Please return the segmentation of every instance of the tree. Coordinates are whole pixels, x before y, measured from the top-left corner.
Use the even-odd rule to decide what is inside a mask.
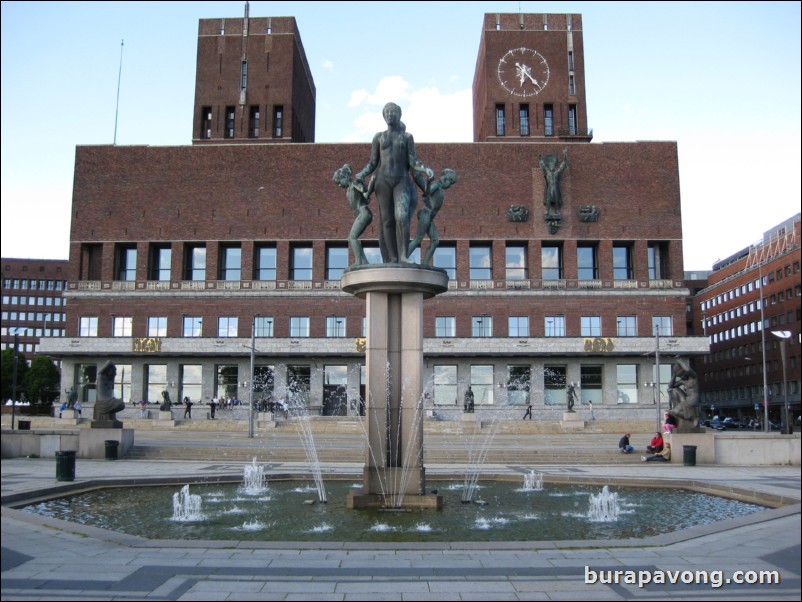
[[[50,403],[58,396],[60,376],[58,371],[52,360],[48,356],[40,355],[34,358],[29,369],[25,375],[23,380],[28,399],[33,403]]]
[[[3,403],[12,398],[13,380],[14,353],[13,349],[5,349],[0,354],[0,392],[2,396]],[[18,352],[17,369],[17,398],[19,399],[23,389],[23,380],[29,368],[26,360],[23,354]]]

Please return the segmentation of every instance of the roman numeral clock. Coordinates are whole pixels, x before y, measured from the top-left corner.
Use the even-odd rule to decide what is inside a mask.
[[[548,85],[550,72],[548,63],[543,55],[537,51],[529,48],[522,47],[508,50],[499,61],[497,71],[500,84],[506,91],[515,96],[528,97],[538,95]]]

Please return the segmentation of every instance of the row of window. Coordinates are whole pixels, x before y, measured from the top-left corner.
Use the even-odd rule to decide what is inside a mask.
[[[263,128],[265,124],[263,122],[262,111],[259,105],[250,105],[248,109],[248,138],[261,138],[264,133]],[[237,107],[233,105],[225,106],[223,128],[223,139],[236,139],[236,115]],[[213,111],[211,106],[203,106],[201,112],[200,135],[201,139],[213,139]],[[285,132],[284,127],[284,114],[283,105],[275,105],[272,109],[272,138],[282,138]],[[245,88],[247,77],[247,62],[243,61],[242,84]]]
[[[50,306],[64,306],[67,304],[67,300],[59,296],[55,297],[25,296],[6,295],[2,295],[2,305],[15,305]]]
[[[583,405],[591,402],[598,407],[603,403],[603,365],[580,365],[580,382],[571,384],[567,380],[567,366],[558,364],[548,365],[536,368],[530,365],[507,365],[505,379],[497,384],[494,365],[470,365],[468,378],[458,379],[458,366],[446,364],[433,365],[433,382],[432,397],[435,405],[453,406],[461,404],[459,393],[462,387],[469,385],[474,395],[474,403],[487,405],[506,402],[515,405],[525,405],[532,401],[530,394],[536,379],[544,392],[543,403],[547,406],[567,404],[569,389],[573,389]],[[179,399],[187,397],[194,401],[220,397],[236,399],[241,397],[239,388],[250,389],[250,383],[240,379],[239,365],[215,365],[215,391],[203,391],[203,364],[179,364],[178,382],[169,381],[167,364],[145,364],[143,368],[145,400],[153,401],[162,400],[161,391],[173,389]],[[651,387],[652,383],[642,383],[638,364],[617,364],[616,369],[617,404],[635,404],[641,402],[639,386]],[[314,403],[321,400],[310,400],[311,365],[288,365],[286,387],[304,403]],[[275,367],[271,365],[255,365],[254,370],[253,391],[259,397],[272,397],[275,390]],[[82,390],[88,401],[92,401],[92,392],[96,389],[97,365],[76,365],[76,380],[82,383]],[[118,377],[115,381],[115,395],[122,399],[131,399],[132,365],[117,364]],[[323,368],[326,386],[344,388],[348,385],[348,367],[344,365],[328,366]],[[661,392],[665,395],[670,377],[670,366],[662,365],[660,370]],[[646,403],[654,403],[654,388],[642,400]],[[364,366],[360,366],[360,384],[365,385]],[[652,366],[650,377],[655,373],[656,367]]]
[[[207,279],[207,244],[186,243],[184,250],[183,281],[202,281]],[[242,280],[242,248],[240,244],[220,243],[217,279],[228,281]],[[490,280],[494,279],[492,249],[491,244],[471,244],[469,250],[469,279],[474,280]],[[561,280],[566,277],[564,250],[562,244],[542,244],[541,249],[541,280]],[[528,248],[526,244],[508,243],[505,249],[505,280],[526,280],[530,278],[528,262]],[[268,281],[277,278],[277,247],[267,244],[255,244],[252,279]],[[148,280],[171,281],[172,247],[168,244],[152,244],[148,261]],[[597,280],[600,276],[600,261],[598,244],[579,244],[576,249],[577,279],[582,280]],[[291,280],[304,281],[313,280],[313,248],[311,244],[291,246],[289,272]],[[612,249],[611,259],[614,280],[634,280],[634,270],[633,245],[629,243],[615,243]],[[648,276],[650,280],[669,279],[668,244],[664,242],[651,242],[647,248]],[[136,281],[138,256],[136,245],[121,244],[117,246],[115,280]],[[339,280],[349,263],[348,247],[343,246],[327,246],[325,272],[327,280]],[[443,243],[435,251],[432,264],[445,270],[451,279],[456,279],[457,249],[453,244]],[[379,246],[364,245],[365,253],[370,263],[382,263]],[[100,274],[88,273],[87,280],[100,280]],[[419,262],[420,248],[410,258]],[[100,252],[100,245],[89,245]]]
[[[754,312],[760,312],[760,301],[758,300],[728,310],[705,318],[705,327],[710,327],[714,325],[723,324]],[[791,300],[794,294],[790,288],[783,291],[763,298],[763,309],[778,303],[783,303],[786,299]],[[798,297],[802,296],[802,286],[797,286],[795,294]]]
[[[55,291],[66,290],[67,286],[66,281],[61,280],[29,279],[3,279],[3,288],[11,289],[32,290],[46,290]]]
[[[239,331],[239,318],[235,316],[219,316],[217,322],[216,337],[241,337]],[[579,337],[603,337],[601,316],[581,316]],[[566,337],[565,315],[544,316],[544,336],[549,337]],[[509,316],[507,337],[530,337],[529,316]],[[435,321],[435,338],[457,337],[455,316],[436,316]],[[473,316],[471,326],[471,337],[493,337],[493,318],[489,316]],[[636,316],[618,316],[616,320],[616,337],[636,337],[638,333]],[[182,337],[203,337],[203,318],[198,316],[182,316]],[[310,337],[310,316],[293,316],[289,322],[289,337]],[[253,322],[254,336],[259,338],[274,337],[274,317],[256,316]],[[133,318],[114,316],[112,320],[112,337],[133,337]],[[326,337],[346,337],[346,316],[327,316],[326,321]],[[652,321],[652,333],[664,336],[673,336],[673,322],[671,316],[653,316]],[[167,317],[148,317],[147,337],[167,337]],[[98,317],[94,316],[80,317],[79,337],[98,337]],[[365,337],[365,318],[361,318],[361,336]]]
[[[530,108],[528,104],[519,104],[518,111],[519,136],[526,137],[531,136],[530,125]],[[544,134],[547,138],[556,135],[554,124],[554,104],[544,104],[542,116]],[[502,137],[507,135],[508,128],[505,104],[497,104],[495,111],[496,136]],[[578,129],[577,108],[576,104],[568,104],[568,128],[567,135],[574,136],[582,134]],[[574,76],[570,73],[569,78],[570,94],[574,95]]]
[[[703,398],[705,402],[709,403],[729,401],[751,401],[758,405],[764,396],[762,384],[753,386],[739,387],[724,389],[719,389],[704,393]],[[769,396],[776,398],[784,396],[783,387],[783,382],[777,382],[769,384]],[[790,380],[788,383],[788,395],[798,395],[802,388],[799,381]],[[762,413],[762,405],[760,410]]]
[[[2,321],[26,321],[47,322],[51,321],[56,322],[60,322],[65,320],[65,314],[61,313],[24,312],[2,311]]]
[[[754,321],[718,332],[709,337],[711,343],[715,343],[733,340],[739,337],[757,333],[763,328],[768,329],[778,326],[782,326],[794,323],[794,312],[787,312],[771,318],[767,318],[762,321]]]

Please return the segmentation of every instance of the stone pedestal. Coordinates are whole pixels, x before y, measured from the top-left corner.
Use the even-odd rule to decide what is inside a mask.
[[[585,421],[581,419],[578,413],[574,411],[568,411],[563,413],[563,417],[561,422],[561,426],[565,429],[574,430],[583,430],[585,427]]]
[[[159,410],[158,417],[158,425],[165,425],[175,426],[175,421],[171,411],[167,411]]]
[[[385,264],[350,269],[341,277],[342,290],[367,301],[366,355],[367,391],[365,422],[368,438],[362,491],[355,491],[348,499],[348,505],[353,508],[382,506],[405,507],[436,507],[425,493],[425,471],[423,465],[423,410],[421,402],[423,377],[423,300],[447,291],[448,278],[443,270],[415,264]]]
[[[66,409],[61,412],[60,422],[74,425],[78,424],[79,420],[77,413],[74,409]]]

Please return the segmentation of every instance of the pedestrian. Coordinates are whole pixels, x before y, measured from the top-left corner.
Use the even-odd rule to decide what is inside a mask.
[[[210,417],[213,421],[215,419],[215,415],[218,403],[216,398],[212,398],[209,405],[210,405]]]
[[[524,420],[528,417],[531,422],[532,418],[532,406],[531,402],[529,402],[525,413],[522,419],[523,420]]]
[[[593,402],[590,400],[588,400],[588,403],[590,411],[591,420],[595,420],[595,418],[593,410]]]
[[[185,409],[184,416],[184,418],[192,419],[191,413],[191,409],[193,404],[188,396],[184,398]]]
[[[74,409],[77,414],[77,417],[80,418],[81,416],[82,405],[80,401],[76,401],[74,405]]]
[[[464,412],[469,413],[474,413],[474,394],[472,391],[471,386],[469,386],[464,395]]]
[[[59,418],[62,418],[62,412],[67,409],[68,404],[67,403],[66,401],[61,403],[59,410]]]
[[[147,418],[147,404],[145,400],[141,400],[139,403],[140,409],[140,418]]]

